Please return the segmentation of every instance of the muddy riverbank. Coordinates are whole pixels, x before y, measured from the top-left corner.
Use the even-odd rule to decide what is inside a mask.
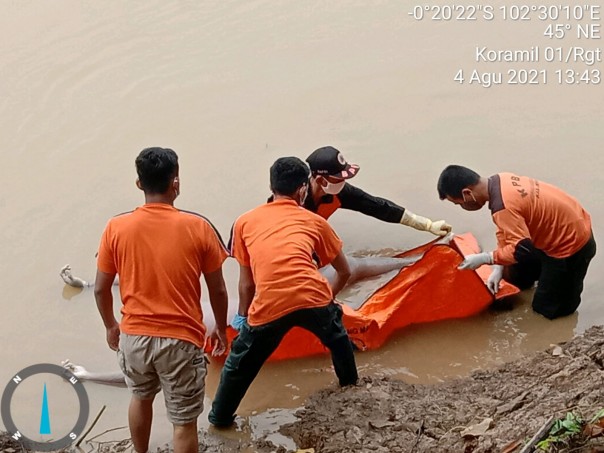
[[[604,381],[604,327],[593,327],[567,343],[507,364],[495,370],[477,372],[466,378],[434,386],[410,385],[398,380],[365,378],[359,386],[352,388],[323,390],[309,398],[304,409],[298,412],[299,421],[283,427],[282,432],[294,439],[300,448],[313,448],[317,452],[351,452],[366,451],[389,452],[457,452],[471,453],[517,452],[552,416],[563,417],[570,411],[588,420],[604,406],[602,392]],[[582,447],[576,443],[565,451],[604,451],[598,438],[592,438]]]
[[[551,417],[563,418],[571,412],[585,420],[592,418],[604,405],[602,390],[604,386],[604,326],[591,328],[566,343],[552,346],[546,350],[507,364],[494,370],[474,372],[471,376],[437,385],[414,385],[390,378],[363,377],[358,386],[341,389],[334,386],[313,394],[296,414],[298,420],[280,428],[280,433],[294,440],[299,449],[317,452],[379,452],[418,453],[423,452],[506,453],[519,452]],[[258,452],[286,452],[286,448],[272,444],[268,437],[246,442],[232,438],[228,432],[211,429],[201,434],[203,450],[211,453],[235,451]],[[591,436],[575,438],[569,445],[559,445],[555,451],[578,452],[604,452],[604,442],[593,431]],[[21,452],[20,446],[4,435],[0,442],[0,452]],[[130,451],[128,441],[118,445],[97,446],[96,451]]]

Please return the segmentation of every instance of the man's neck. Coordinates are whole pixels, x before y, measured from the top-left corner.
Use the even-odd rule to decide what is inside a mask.
[[[488,178],[484,177],[481,177],[478,185],[477,186],[477,190],[480,201],[484,203],[489,202],[489,182]]]
[[[155,203],[167,204],[171,206],[174,206],[174,197],[166,194],[149,194],[145,193],[145,202],[146,204]]]
[[[273,193],[273,199],[274,201],[281,200],[290,200],[296,202],[296,201],[293,197],[279,194]]]

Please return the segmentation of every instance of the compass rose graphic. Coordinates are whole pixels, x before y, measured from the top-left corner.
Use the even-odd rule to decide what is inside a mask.
[[[58,365],[41,363],[29,366],[14,375],[4,389],[0,404],[0,411],[4,425],[10,436],[28,449],[38,451],[50,451],[59,450],[68,446],[76,440],[83,432],[89,416],[89,401],[83,383],[68,370]],[[51,375],[58,376],[67,382],[76,394],[79,408],[75,408],[78,413],[77,420],[73,428],[64,433],[59,439],[49,442],[36,442],[24,435],[14,422],[11,410],[11,403],[14,393],[25,380],[36,375]],[[32,417],[39,417],[39,434],[49,435],[53,433],[51,427],[51,414],[49,408],[49,392],[45,382],[43,387],[41,408],[32,410]]]

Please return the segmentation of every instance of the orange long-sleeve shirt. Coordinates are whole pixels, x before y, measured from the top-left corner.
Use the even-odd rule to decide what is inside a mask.
[[[498,246],[494,253],[494,261],[498,264],[512,264],[516,262],[514,254],[522,239],[529,239],[536,248],[555,258],[566,258],[580,250],[587,242],[591,235],[591,217],[576,199],[553,185],[531,178],[508,173],[500,173],[490,177],[488,181],[489,205],[493,220],[497,227],[497,238]]]

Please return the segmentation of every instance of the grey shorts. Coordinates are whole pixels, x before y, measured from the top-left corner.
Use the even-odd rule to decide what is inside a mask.
[[[203,350],[188,342],[170,338],[130,335],[121,333],[118,354],[119,365],[125,376],[126,384],[134,396],[139,399],[151,399],[161,390],[163,390],[168,419],[175,425],[183,425],[196,420],[203,410],[203,402],[205,389],[206,359]]]

